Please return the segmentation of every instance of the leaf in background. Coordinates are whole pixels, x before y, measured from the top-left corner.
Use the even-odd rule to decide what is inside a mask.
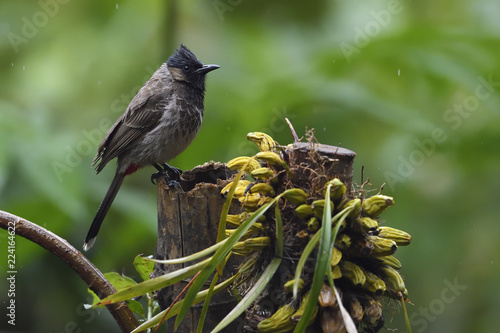
[[[155,263],[151,261],[146,259],[140,255],[137,255],[134,260],[133,263],[136,270],[140,275],[144,282],[150,279],[150,275],[153,271]]]
[[[208,259],[188,267],[148,280],[125,288],[101,300],[100,305],[111,304],[133,298],[165,287],[173,284],[195,274],[206,265],[211,258]]]
[[[129,307],[131,311],[140,315],[144,318],[145,316],[145,312],[144,308],[141,303],[135,300],[127,300],[126,302]]]
[[[113,286],[117,291],[120,291],[126,288],[137,284],[134,280],[128,277],[118,274],[120,273],[114,272],[111,272],[107,273],[103,273],[106,278]],[[96,308],[99,307],[105,307],[103,306],[95,306],[100,300],[97,296],[92,290],[88,289],[89,293],[92,295],[93,299],[92,303],[92,307]]]

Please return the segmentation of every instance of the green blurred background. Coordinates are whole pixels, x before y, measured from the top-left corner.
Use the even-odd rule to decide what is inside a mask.
[[[224,161],[256,150],[245,138],[248,131],[265,131],[284,145],[292,140],[283,120],[288,116],[301,136],[306,127],[314,128],[317,139],[322,143],[342,146],[355,151],[355,182],[360,182],[361,166],[375,188],[386,182],[384,193],[395,197],[396,205],[382,215],[390,225],[412,233],[412,244],[396,253],[404,265],[402,271],[414,305],[407,307],[415,332],[494,332],[500,312],[499,291],[495,288],[499,278],[500,118],[500,3],[494,0],[382,1],[359,2],[341,1],[254,1],[230,0],[190,1],[93,1],[45,0],[37,1],[2,1],[0,10],[0,208],[23,217],[53,231],[80,249],[91,220],[114,174],[114,161],[97,177],[90,165],[98,144],[110,125],[121,115],[138,89],[182,41],[205,63],[216,63],[222,67],[208,76],[204,123],[195,142],[171,164],[185,170],[210,160]],[[85,284],[61,261],[27,240],[16,237],[16,327],[7,324],[6,314],[7,233],[0,230],[0,314],[0,332],[89,332],[118,330],[107,310],[83,311],[82,304],[90,301]],[[137,253],[153,254],[156,241],[156,189],[148,179],[154,168],[147,168],[128,178],[110,210],[96,244],[88,256],[103,272],[116,271],[138,279],[131,262]],[[396,304],[386,310],[386,327],[405,331],[402,313]]]

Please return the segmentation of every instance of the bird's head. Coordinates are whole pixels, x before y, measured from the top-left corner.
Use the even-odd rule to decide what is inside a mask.
[[[174,80],[185,82],[203,91],[205,90],[205,75],[209,72],[218,68],[218,65],[203,65],[189,49],[182,44],[181,44],[179,48],[175,51],[173,55],[168,58],[167,63],[167,67]]]

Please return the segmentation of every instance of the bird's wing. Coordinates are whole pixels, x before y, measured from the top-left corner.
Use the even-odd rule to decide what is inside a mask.
[[[130,144],[145,134],[150,129],[154,127],[158,124],[163,113],[163,109],[158,107],[159,104],[164,104],[166,99],[170,98],[169,94],[159,94],[154,84],[149,89],[146,83],[139,91],[130,103],[125,113],[120,117],[107,134],[99,146],[97,155],[92,163],[97,164],[96,171],[100,172],[108,162],[123,152],[127,150]]]

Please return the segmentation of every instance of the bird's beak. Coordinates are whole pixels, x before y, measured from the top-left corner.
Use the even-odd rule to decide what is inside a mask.
[[[196,70],[196,73],[199,74],[205,74],[216,69],[220,68],[220,66],[213,64],[209,64],[211,65],[205,65],[202,67]]]

